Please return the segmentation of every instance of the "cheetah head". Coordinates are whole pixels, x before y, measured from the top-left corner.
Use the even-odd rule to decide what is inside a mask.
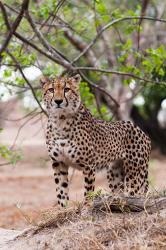
[[[76,113],[80,105],[81,101],[79,90],[79,84],[81,79],[79,74],[78,76],[78,74],[73,77],[46,78],[41,79],[41,87],[42,85],[44,103],[48,113],[57,114],[66,114],[64,113],[72,114]]]

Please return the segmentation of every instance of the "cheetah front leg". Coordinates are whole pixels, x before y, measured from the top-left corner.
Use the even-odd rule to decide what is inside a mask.
[[[56,186],[56,191],[58,204],[63,207],[65,207],[67,204],[68,199],[69,201],[68,191],[69,193],[68,186],[68,167],[64,164],[61,162],[57,162],[53,161],[52,168],[53,166],[54,174],[54,178]]]
[[[84,187],[85,189],[84,196],[87,200],[87,197],[89,192],[93,192],[95,187],[95,168],[94,166],[92,167],[86,167],[84,171],[83,170],[84,180]]]

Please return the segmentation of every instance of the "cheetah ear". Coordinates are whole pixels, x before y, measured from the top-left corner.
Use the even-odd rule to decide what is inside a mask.
[[[40,84],[42,88],[43,88],[45,84],[49,82],[50,80],[48,77],[44,76],[40,79]]]
[[[81,80],[81,76],[78,74],[72,77],[76,82],[78,84],[79,84]]]

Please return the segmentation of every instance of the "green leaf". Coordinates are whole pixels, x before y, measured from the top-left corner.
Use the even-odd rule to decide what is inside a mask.
[[[135,30],[135,29],[134,25],[127,25],[125,29],[125,34],[128,35],[132,34]]]
[[[6,69],[5,71],[4,69],[3,76],[4,77],[8,78],[9,77],[12,75],[12,70],[10,69]]]
[[[111,11],[111,16],[115,19],[117,19],[123,17],[123,15],[120,9],[118,8],[119,9],[115,9],[112,13]]]
[[[158,73],[160,76],[164,76],[165,74],[165,70],[164,72],[163,68],[160,68],[158,72]]]
[[[107,13],[107,9],[104,3],[104,1],[100,1],[100,2],[96,4],[96,9],[98,13],[102,14],[102,15]]]
[[[123,44],[123,49],[126,50],[128,50],[132,47],[133,43],[131,39],[128,39],[124,45]]]
[[[12,150],[8,149],[8,147],[4,145],[0,144],[0,153],[1,157],[5,159],[11,163],[13,165],[15,165],[22,157],[22,155],[20,151]]]

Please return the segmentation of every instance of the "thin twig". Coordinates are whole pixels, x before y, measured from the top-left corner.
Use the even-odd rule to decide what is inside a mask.
[[[2,166],[11,165],[11,163],[9,162],[5,162],[7,163],[2,163],[1,162],[0,167]]]
[[[16,65],[17,63],[17,67],[21,74],[24,80],[25,80],[31,91],[33,96],[37,103],[40,108],[45,115],[47,116],[47,113],[46,112],[41,105],[37,97],[34,89],[29,81],[25,75],[19,63],[15,57],[7,50],[8,55],[10,56],[15,63]]]
[[[62,7],[66,0],[61,0],[63,1],[59,1],[56,6],[54,10],[51,12],[50,13],[48,17],[42,24],[40,27],[41,30],[45,25],[46,27],[46,25],[49,20],[51,16],[52,18],[52,13],[54,13],[54,19],[61,7]]]
[[[9,82],[3,82],[4,85],[6,85],[19,88],[25,90],[27,90],[27,87],[23,86],[20,86],[16,84]]]
[[[93,87],[99,90],[109,97],[115,104],[118,109],[119,107],[119,103],[112,97],[110,93],[108,93],[105,89],[94,83],[89,79],[80,71],[79,72],[83,79],[87,82]]]
[[[28,117],[35,113],[37,109],[36,107],[35,109],[24,116],[20,118],[15,119],[11,119],[5,118],[0,116],[0,119],[4,118],[3,119],[3,120],[11,122],[17,122],[23,120]]]
[[[21,131],[24,126],[31,120],[35,117],[41,113],[37,113],[36,115],[36,112],[33,116],[32,114],[30,118],[29,116],[28,119],[20,126],[18,130],[15,138],[13,142],[11,147],[10,148],[10,149],[14,148],[15,145]]]

